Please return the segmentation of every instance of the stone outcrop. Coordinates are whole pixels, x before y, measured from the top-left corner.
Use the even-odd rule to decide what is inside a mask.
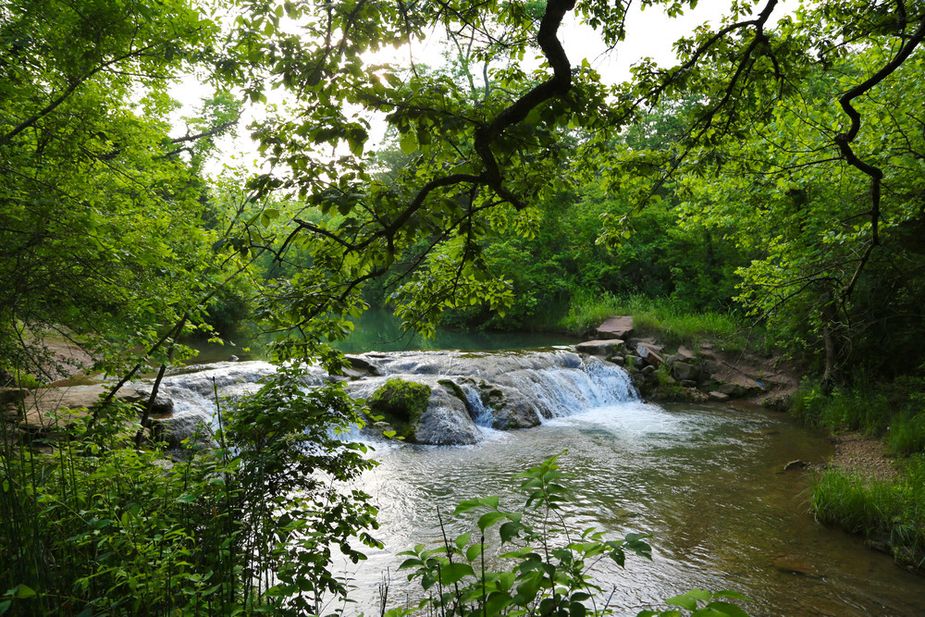
[[[23,391],[11,402],[6,405],[6,415],[19,418],[22,428],[32,431],[47,431],[61,424],[71,422],[99,403],[112,386],[109,382],[85,385],[41,388]],[[117,393],[115,398],[122,402],[147,404],[150,394],[150,387],[142,384],[126,384]],[[169,414],[173,409],[173,401],[159,392],[153,403],[152,414]]]
[[[625,340],[633,333],[634,327],[633,316],[618,316],[610,318],[596,328],[595,332],[598,337],[602,339],[618,339]]]
[[[743,351],[725,352],[713,341],[703,341],[693,349],[683,344],[674,349],[667,349],[653,338],[636,338],[632,337],[632,319],[627,317],[613,317],[602,324],[595,331],[600,338],[577,344],[574,349],[579,353],[606,358],[609,362],[626,367],[641,395],[655,400],[672,401],[685,400],[694,402],[709,401],[724,402],[736,399],[747,399],[772,409],[786,409],[798,383],[794,376],[776,367],[774,359]],[[620,341],[612,346],[607,346],[608,341]]]
[[[623,339],[604,339],[585,341],[574,346],[577,352],[591,355],[609,357],[614,356],[624,350],[625,345]]]

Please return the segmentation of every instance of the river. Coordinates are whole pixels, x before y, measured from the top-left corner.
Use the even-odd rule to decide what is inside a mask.
[[[396,554],[418,543],[435,544],[442,540],[436,511],[443,512],[451,537],[475,528],[472,518],[455,519],[448,514],[464,498],[498,494],[504,506],[512,510],[519,502],[517,473],[558,452],[574,496],[564,509],[567,522],[580,529],[592,525],[619,536],[629,531],[649,533],[654,550],[651,562],[629,556],[625,570],[612,565],[599,570],[599,583],[613,594],[621,615],[631,615],[687,588],[734,589],[753,599],[747,607],[753,616],[920,616],[925,614],[925,578],[897,567],[889,556],[867,549],[859,538],[815,524],[808,505],[814,471],[784,471],[785,463],[797,459],[823,464],[832,452],[828,439],[799,427],[786,414],[720,405],[653,405],[637,400],[622,369],[560,349],[511,353],[403,352],[364,354],[361,360],[372,369],[347,385],[354,396],[366,397],[391,375],[426,383],[434,389],[428,413],[433,421],[431,435],[450,435],[465,446],[398,445],[375,440],[377,466],[359,481],[378,506],[381,527],[375,535],[385,543],[383,550],[368,550],[369,559],[360,565],[336,564],[355,586],[346,614],[376,614],[377,588],[386,572],[390,578],[390,598],[399,604],[421,592],[395,569],[402,559]],[[163,390],[176,401],[175,422],[187,428],[211,415],[212,376],[225,394],[253,390],[255,380],[274,368],[262,361],[215,364],[207,371],[166,378]],[[449,380],[470,399],[490,390],[519,405],[519,419],[534,413],[540,425],[519,430],[497,431],[498,418],[452,395]]]
[[[509,508],[519,503],[516,474],[550,454],[567,451],[560,460],[575,498],[564,508],[569,522],[579,527],[594,526],[620,534],[630,531],[649,532],[653,549],[652,562],[629,556],[625,570],[613,566],[600,572],[603,587],[616,589],[614,600],[623,615],[634,615],[641,609],[689,588],[736,589],[754,600],[747,607],[753,616],[921,616],[925,607],[925,579],[897,567],[889,557],[866,548],[859,538],[815,524],[807,506],[813,473],[783,472],[784,464],[795,459],[823,462],[830,453],[828,441],[797,427],[783,415],[713,406],[672,405],[665,407],[632,402],[584,411],[545,422],[539,427],[491,435],[478,445],[458,447],[406,446],[381,448],[375,455],[380,465],[362,479],[380,509],[378,537],[386,543],[383,550],[370,552],[367,562],[343,569],[353,577],[358,603],[351,611],[373,613],[383,572],[390,571],[390,598],[414,597],[418,589],[395,569],[402,558],[395,555],[417,543],[436,544],[441,539],[436,510],[442,509],[451,537],[475,528],[471,518],[446,516],[462,498],[497,494]],[[781,569],[803,569],[810,574],[795,574]]]

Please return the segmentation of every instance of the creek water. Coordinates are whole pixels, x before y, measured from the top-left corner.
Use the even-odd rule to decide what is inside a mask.
[[[390,606],[414,600],[421,590],[396,569],[403,558],[396,554],[419,543],[437,545],[442,539],[437,512],[439,507],[451,537],[475,529],[473,517],[454,518],[450,514],[460,499],[497,494],[509,510],[521,503],[517,474],[557,452],[574,496],[564,507],[565,518],[573,528],[596,527],[620,537],[629,530],[651,534],[653,560],[628,557],[625,570],[601,561],[597,580],[626,616],[690,588],[733,589],[753,598],[747,608],[753,616],[925,616],[925,577],[898,568],[889,556],[867,549],[859,538],[817,525],[808,509],[814,472],[783,472],[786,462],[796,459],[823,464],[832,453],[828,440],[795,424],[784,414],[714,405],[653,405],[638,401],[623,369],[561,349],[515,353],[409,352],[369,353],[358,357],[370,372],[351,381],[347,388],[354,396],[367,397],[389,376],[430,384],[434,391],[428,411],[431,434],[475,442],[466,446],[424,446],[375,441],[372,456],[380,463],[358,482],[379,508],[381,550],[366,550],[370,558],[358,566],[339,562],[336,569],[351,579],[354,589],[346,614],[377,614],[378,585],[388,574]],[[165,379],[164,392],[174,400],[173,428],[182,432],[211,419],[213,387],[229,396],[255,390],[257,380],[276,369],[265,362],[233,362],[210,365]],[[518,405],[519,414],[541,420],[539,427],[507,431],[495,430],[501,411],[487,407],[485,394],[493,392]],[[318,369],[306,385],[329,379]],[[450,381],[466,400],[451,395]]]
[[[789,460],[824,461],[830,453],[828,441],[799,427],[782,415],[712,406],[672,405],[664,408],[632,401],[590,409],[548,421],[535,428],[503,433],[487,431],[485,441],[465,447],[384,446],[374,454],[380,465],[363,477],[362,484],[380,508],[378,535],[385,545],[358,566],[342,564],[356,588],[357,604],[347,610],[375,614],[379,583],[388,571],[392,605],[414,599],[420,591],[396,568],[402,559],[395,554],[418,543],[433,545],[442,541],[436,510],[441,509],[450,537],[475,529],[473,518],[449,515],[458,501],[465,498],[497,494],[508,508],[520,503],[517,474],[551,454],[567,451],[560,459],[574,497],[563,509],[569,523],[579,527],[593,526],[619,534],[634,530],[651,534],[653,561],[628,556],[625,570],[602,562],[598,579],[626,616],[690,588],[735,589],[753,599],[747,607],[752,615],[917,616],[925,615],[925,579],[897,567],[888,556],[867,549],[858,538],[815,524],[807,506],[813,474],[781,471]]]

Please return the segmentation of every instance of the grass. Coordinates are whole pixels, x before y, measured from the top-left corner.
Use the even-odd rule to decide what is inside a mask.
[[[835,389],[830,395],[825,395],[819,386],[814,384],[805,384],[794,399],[793,413],[806,424],[835,432],[847,430],[861,432],[869,436],[884,438],[888,451],[895,456],[906,456],[925,452],[925,403],[921,390],[923,384],[910,378],[896,383]]]
[[[667,343],[694,345],[705,337],[721,341],[727,348],[745,348],[747,342],[742,325],[730,314],[714,312],[696,312],[688,309],[678,302],[663,298],[651,298],[640,295],[619,296],[609,293],[592,294],[581,293],[572,298],[568,312],[559,325],[569,332],[580,335],[587,334],[607,318],[617,315],[633,315],[635,328],[639,333],[657,335]]]
[[[828,470],[821,477],[813,492],[812,499],[812,509],[819,522],[838,526],[852,533],[858,533],[877,543],[885,543],[898,561],[920,568],[925,567],[925,456],[917,455],[907,460],[899,479],[887,481],[868,480],[839,470]]]
[[[922,391],[925,384],[920,377],[904,377],[892,383],[839,388],[827,396],[818,385],[805,384],[795,399],[793,411],[804,423],[834,431],[852,430],[883,438],[890,453],[900,458],[900,474],[896,480],[870,480],[838,470],[828,470],[821,477],[812,494],[812,508],[819,522],[840,527],[852,533],[862,534],[873,542],[886,544],[898,561],[920,568],[925,567],[925,403]]]
[[[898,456],[904,456],[925,451],[925,410],[915,414],[909,411],[900,415],[890,425],[886,441],[887,447],[891,454]]]

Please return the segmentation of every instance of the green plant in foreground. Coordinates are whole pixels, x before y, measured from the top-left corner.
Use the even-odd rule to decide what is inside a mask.
[[[455,515],[478,511],[477,534],[465,533],[451,540],[444,534],[443,545],[431,548],[421,544],[401,554],[406,557],[399,569],[410,571],[409,580],[418,580],[423,590],[431,595],[412,608],[394,608],[385,612],[386,617],[397,617],[420,614],[462,617],[533,615],[568,617],[613,614],[618,607],[612,606],[613,595],[594,580],[594,568],[601,560],[608,559],[624,568],[627,552],[651,560],[651,548],[643,534],[629,533],[621,539],[607,539],[605,532],[592,528],[577,530],[570,528],[560,508],[569,498],[558,464],[558,456],[553,456],[523,473],[520,487],[527,500],[518,511],[502,510],[498,496],[464,500],[455,508]],[[694,590],[667,600],[668,610],[643,610],[638,617],[679,617],[688,614],[698,617],[741,617],[747,615],[734,601],[746,600],[742,595],[729,591],[713,592]]]
[[[302,368],[288,365],[269,378],[257,393],[237,399],[221,411],[211,447],[194,444],[181,453],[135,449],[124,411],[137,420],[137,411],[118,407],[103,414],[91,433],[78,426],[39,449],[0,426],[0,614],[12,610],[15,615],[78,614],[141,615],[320,614],[325,601],[347,595],[346,582],[332,572],[332,553],[337,549],[354,562],[363,558],[353,542],[380,546],[369,534],[376,526],[376,510],[364,493],[348,483],[373,465],[362,444],[341,442],[335,433],[361,421],[358,406],[337,383],[306,390]]]

